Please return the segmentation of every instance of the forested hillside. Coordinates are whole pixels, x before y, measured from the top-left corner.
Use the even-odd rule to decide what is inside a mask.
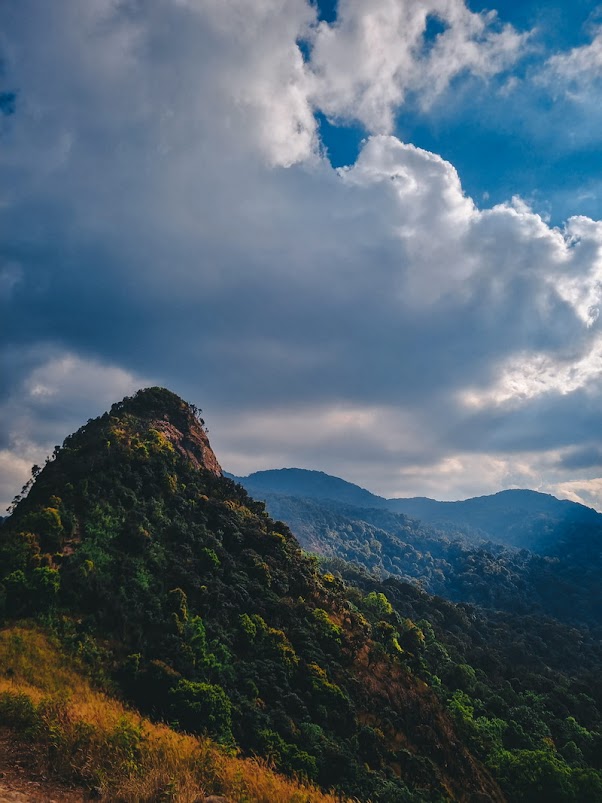
[[[602,644],[598,635],[585,628],[568,627],[548,617],[490,612],[466,605],[456,605],[392,578],[381,583],[360,570],[334,561],[328,568],[346,581],[351,596],[355,587],[368,596],[384,594],[396,616],[408,624],[403,636],[402,646],[419,644],[419,671],[440,692],[464,740],[493,772],[508,800],[524,803],[558,803],[602,800]]]
[[[40,646],[38,662],[50,659],[88,674],[88,681],[133,706],[152,720],[214,740],[227,751],[262,756],[284,774],[363,801],[546,801],[602,800],[600,646],[591,633],[539,617],[487,614],[469,606],[451,604],[395,579],[382,580],[338,560],[328,567],[303,551],[283,521],[276,521],[239,485],[222,475],[198,411],[165,389],[150,388],[124,400],[68,438],[35,479],[0,530],[0,611],[7,640],[19,621],[29,620],[20,638],[30,638],[32,623],[61,651],[58,659],[49,647]],[[0,723],[48,750],[48,766],[85,780],[108,770],[89,766],[98,731],[83,719],[67,733],[58,699],[32,691],[35,674],[11,657],[0,696]],[[127,718],[103,740],[103,767],[117,767],[132,783],[143,776],[147,724],[133,726]],[[110,799],[183,800],[175,775],[158,793]],[[19,694],[13,690],[11,678],[20,678]]]

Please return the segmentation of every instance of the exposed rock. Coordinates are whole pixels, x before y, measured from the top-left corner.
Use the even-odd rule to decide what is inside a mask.
[[[223,475],[222,470],[211,447],[206,433],[200,422],[191,414],[186,431],[183,432],[165,417],[164,419],[151,421],[151,427],[162,433],[172,444],[181,455],[187,458],[198,468],[203,468],[219,476]]]

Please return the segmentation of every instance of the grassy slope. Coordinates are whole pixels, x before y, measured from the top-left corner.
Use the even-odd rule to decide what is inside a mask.
[[[123,801],[177,800],[181,803],[198,800],[201,794],[222,794],[234,800],[265,803],[334,803],[342,799],[276,774],[264,763],[227,754],[210,740],[175,732],[165,725],[153,723],[113,698],[97,690],[63,653],[58,642],[38,627],[25,623],[0,629],[0,725],[11,727],[16,737],[28,742],[33,767],[65,781],[96,789],[104,800]]]

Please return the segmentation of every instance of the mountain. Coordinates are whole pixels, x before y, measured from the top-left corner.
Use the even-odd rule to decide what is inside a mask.
[[[285,469],[260,471],[251,474],[246,477],[238,477],[230,474],[226,475],[243,486],[252,494],[259,498],[267,493],[315,499],[326,499],[366,508],[376,508],[387,507],[387,500],[343,479],[318,471],[293,468],[283,468]]]
[[[327,557],[350,561],[379,574],[419,582],[428,591],[458,602],[467,602],[510,612],[548,614],[568,623],[602,626],[602,590],[599,579],[602,569],[602,516],[590,508],[537,492],[516,490],[452,503],[423,499],[383,499],[344,481],[316,472],[289,469],[261,472],[257,486],[254,477],[235,479],[248,485],[263,500],[272,516],[286,521],[305,549]],[[369,499],[369,507],[347,503],[348,498]],[[399,507],[424,517],[420,520],[395,510]],[[281,490],[295,490],[312,496],[284,495]],[[526,551],[525,543],[537,551]]]
[[[208,735],[227,746],[267,757],[283,772],[299,774],[321,786],[373,801],[465,799],[481,794],[496,802],[504,797],[486,769],[460,738],[452,718],[434,690],[412,670],[416,648],[403,651],[401,630],[410,628],[379,597],[349,600],[334,580],[324,580],[283,523],[274,522],[242,488],[223,476],[197,412],[169,391],[153,387],[119,403],[66,439],[0,530],[1,595],[4,618],[40,617],[95,659],[101,661],[123,695],[147,715],[177,723],[183,729]]]
[[[389,509],[405,514],[437,526],[469,527],[495,542],[520,548],[524,548],[544,554],[551,550],[567,528],[576,524],[602,526],[602,514],[583,505],[567,500],[560,500],[549,494],[517,489],[502,491],[492,495],[478,497],[456,502],[440,502],[426,498],[398,499],[387,500]]]
[[[326,500],[353,505],[357,507],[383,509],[408,516],[455,535],[462,535],[476,542],[489,541],[511,547],[524,548],[543,554],[553,551],[557,542],[562,540],[573,525],[602,526],[602,514],[583,505],[567,500],[559,500],[550,495],[528,490],[506,490],[495,494],[454,502],[441,502],[425,497],[385,499],[347,481],[320,472],[297,469],[279,469],[257,472],[245,477],[232,477],[258,498],[264,499],[266,494],[281,494],[291,497]]]
[[[44,754],[43,770],[88,784],[106,800],[193,800],[189,780],[238,801],[327,801],[314,787],[373,803],[444,803],[602,801],[602,648],[595,632],[535,615],[487,611],[443,600],[395,578],[380,579],[336,558],[327,567],[303,551],[285,524],[272,518],[239,484],[223,476],[198,411],[165,389],[151,388],[127,398],[65,440],[0,527],[0,724],[25,753]],[[289,778],[272,797],[253,778],[266,768],[248,761],[233,765],[235,756],[259,756]]]

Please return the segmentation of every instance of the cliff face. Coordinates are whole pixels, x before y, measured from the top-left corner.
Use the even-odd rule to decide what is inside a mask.
[[[195,419],[190,421],[184,432],[180,430],[167,419],[149,421],[150,427],[163,434],[167,440],[171,443],[180,455],[191,462],[196,469],[205,469],[218,476],[222,476],[222,470],[213,451],[210,446],[206,433],[199,421]]]
[[[84,653],[95,638],[109,654],[93,653],[133,703],[151,714],[270,759],[283,772],[300,774],[327,788],[334,787],[357,798],[377,801],[474,800],[480,793],[495,801],[504,800],[497,786],[461,739],[438,697],[418,675],[420,642],[407,619],[400,618],[381,594],[369,599],[331,576],[322,576],[282,522],[274,522],[242,487],[223,477],[197,410],[163,388],[150,388],[118,403],[70,437],[38,476],[30,492],[0,529],[0,598],[6,617],[41,615],[68,629],[71,642],[79,640]]]
[[[137,420],[137,427],[142,435],[145,430],[154,430],[162,434],[181,456],[192,464],[197,469],[204,469],[217,476],[222,476],[222,470],[209,442],[203,421],[197,408],[187,403],[171,392],[163,388],[154,387],[140,391],[134,396],[114,405],[111,409],[111,414],[116,418],[132,416]]]

